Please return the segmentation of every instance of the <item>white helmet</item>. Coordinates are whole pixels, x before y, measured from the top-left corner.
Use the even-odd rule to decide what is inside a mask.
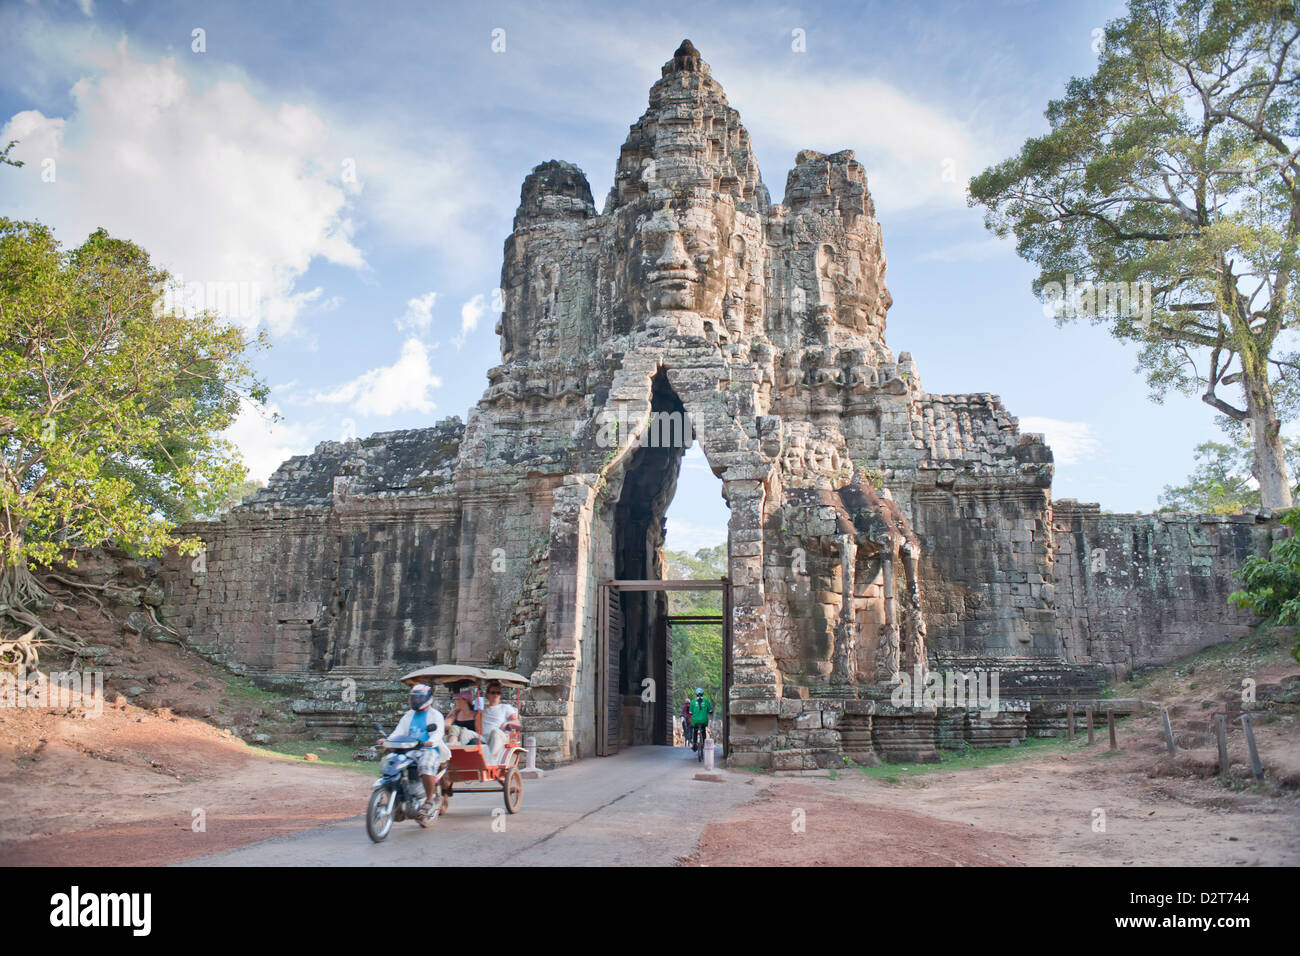
[[[424,684],[415,684],[411,689],[408,700],[411,709],[418,712],[427,710],[431,706],[433,698],[433,692],[431,686]]]

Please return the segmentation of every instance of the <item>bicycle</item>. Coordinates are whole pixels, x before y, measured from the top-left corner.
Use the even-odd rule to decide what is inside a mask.
[[[704,755],[704,742],[707,738],[706,732],[708,728],[706,724],[693,725],[692,732],[692,746],[697,754],[697,760],[703,763]]]

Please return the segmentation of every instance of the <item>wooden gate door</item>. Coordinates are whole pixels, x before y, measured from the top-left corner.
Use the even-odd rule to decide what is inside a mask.
[[[623,621],[619,591],[616,585],[601,583],[599,587],[597,663],[595,695],[596,703],[596,747],[598,756],[614,755],[618,752],[621,738],[621,697],[619,689],[619,654],[622,644]]]
[[[732,605],[732,588],[728,578],[722,578],[722,587],[723,626],[722,630],[723,652],[722,728],[723,758],[730,756],[730,691],[733,679]]]

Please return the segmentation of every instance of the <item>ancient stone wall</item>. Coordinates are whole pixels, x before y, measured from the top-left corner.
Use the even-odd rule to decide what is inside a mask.
[[[1274,542],[1289,532],[1264,511],[1234,515],[1156,514],[1102,514],[1098,505],[1062,500],[1053,505],[1053,523],[1057,559],[1054,585],[1058,634],[1068,661],[1101,663],[1118,679],[1136,668],[1162,664],[1212,645],[1244,637],[1257,621],[1253,614],[1230,607],[1227,597],[1241,585],[1232,575],[1248,555],[1266,556]]]
[[[163,578],[171,618],[189,631],[194,645],[250,675],[283,678],[331,672],[342,675],[450,659],[458,605],[461,513],[456,499],[447,493],[462,428],[454,419],[436,428],[379,434],[361,441],[322,443],[313,455],[293,458],[279,468],[266,489],[219,521],[186,527],[206,544],[201,557],[167,556]]]

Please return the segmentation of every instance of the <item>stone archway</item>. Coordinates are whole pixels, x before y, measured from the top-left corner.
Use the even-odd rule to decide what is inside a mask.
[[[843,758],[845,740],[886,749],[914,737],[933,750],[936,733],[911,716],[885,712],[889,678],[933,659],[1018,670],[1028,687],[1070,680],[1058,631],[1079,626],[1055,596],[1050,453],[1040,436],[1023,434],[998,397],[989,394],[937,395],[923,391],[912,356],[886,346],[887,264],[864,169],[851,152],[800,151],[777,203],[761,180],[748,134],[698,51],[687,41],[669,59],[620,152],[610,196],[599,213],[584,173],[568,162],[543,162],[525,178],[502,269],[501,363],[466,421],[322,446],[283,465],[267,490],[225,522],[234,543],[212,541],[214,586],[189,576],[176,603],[194,609],[195,627],[211,622],[211,646],[277,676],[299,667],[301,622],[310,621],[312,646],[330,647],[329,676],[382,682],[414,659],[518,667],[532,678],[524,713],[544,765],[595,753],[595,655],[600,583],[624,573],[652,574],[653,539],[676,460],[640,455],[637,443],[666,384],[687,414],[728,506],[728,575],[732,589],[732,746],[749,763],[794,768],[832,765]],[[248,534],[279,535],[288,571],[248,553]],[[268,607],[216,607],[210,594],[264,594]],[[611,444],[601,436],[610,421],[625,422]],[[959,713],[957,737],[979,728]],[[654,654],[637,651],[636,667],[645,671]]]

